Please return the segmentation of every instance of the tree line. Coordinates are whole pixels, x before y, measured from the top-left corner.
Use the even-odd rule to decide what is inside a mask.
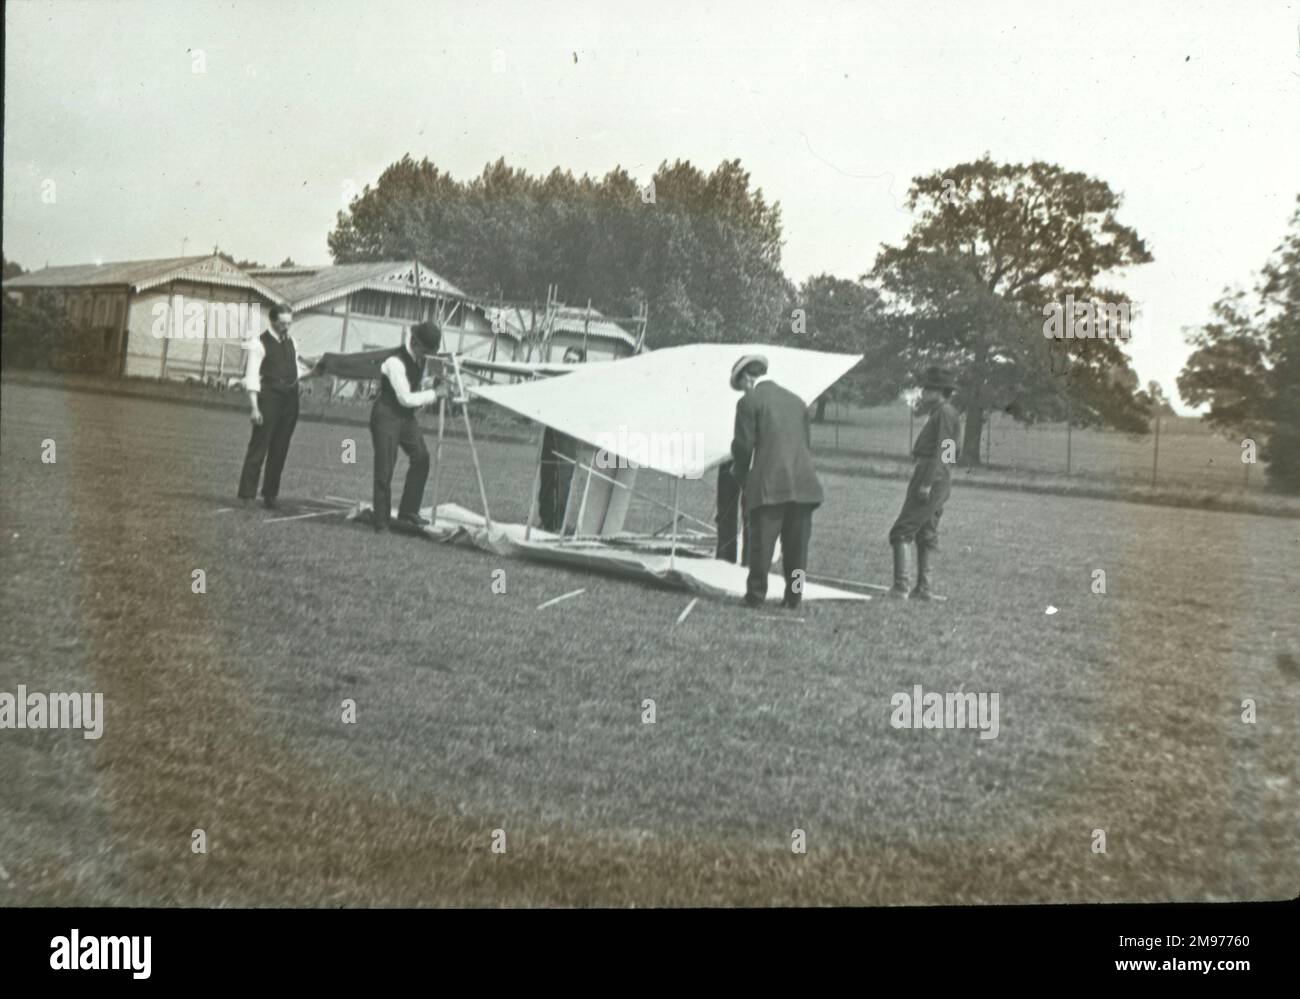
[[[980,463],[979,440],[987,414],[1001,410],[1024,422],[1056,421],[1146,434],[1152,415],[1169,407],[1156,385],[1143,390],[1118,337],[1088,316],[1097,302],[1103,316],[1137,309],[1112,284],[1121,271],[1154,259],[1141,236],[1121,219],[1121,197],[1103,180],[1045,162],[997,163],[987,155],[912,179],[906,201],[915,223],[898,245],[882,245],[870,269],[852,279],[819,273],[796,285],[782,271],[782,207],[764,195],[738,160],[726,160],[707,173],[687,161],[663,162],[645,184],[620,167],[598,178],[557,169],[537,177],[500,159],[466,182],[409,155],[390,165],[341,212],[327,242],[336,264],[416,257],[476,297],[541,303],[553,283],[569,304],[591,303],[609,317],[628,317],[649,306],[649,347],[701,342],[770,342],[864,354],[866,359],[830,393],[868,406],[895,400],[922,366],[939,362],[956,370],[965,422],[962,463]],[[1283,242],[1263,268],[1252,290],[1224,292],[1208,321],[1189,336],[1195,348],[1177,382],[1187,404],[1209,406],[1205,419],[1217,430],[1257,441],[1272,487],[1300,491],[1300,207]],[[5,355],[29,354],[37,337],[5,335]],[[5,327],[21,318],[6,300]]]

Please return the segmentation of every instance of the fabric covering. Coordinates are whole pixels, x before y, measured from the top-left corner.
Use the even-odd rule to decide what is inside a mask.
[[[559,543],[556,535],[534,528],[527,541],[523,524],[493,522],[490,530],[483,516],[452,502],[438,505],[436,518],[431,507],[426,507],[420,514],[433,523],[422,530],[427,536],[438,541],[465,544],[496,554],[602,573],[718,598],[739,598],[746,592],[747,568],[715,559],[660,555],[620,549],[598,543],[586,545]],[[806,582],[802,599],[867,601],[872,597],[826,585]],[[359,504],[351,519],[369,519],[372,515],[368,504]],[[785,582],[779,575],[770,576],[770,592],[780,594]]]
[[[325,353],[320,360],[321,374],[353,379],[380,379],[381,375],[381,366],[386,359],[393,354],[393,347],[379,350],[348,353]]]
[[[697,344],[668,348],[605,364],[584,365],[561,378],[514,385],[468,386],[467,392],[551,427],[634,464],[683,478],[698,478],[729,459],[736,405],[741,393],[728,387],[731,367],[744,354],[766,355],[771,379],[810,404],[861,359],[860,355],[832,353],[761,344]]]

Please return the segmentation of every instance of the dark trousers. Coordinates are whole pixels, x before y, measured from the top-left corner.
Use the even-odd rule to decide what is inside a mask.
[[[576,445],[573,439],[548,427],[544,430],[539,481],[538,512],[542,529],[554,533],[559,533],[563,526],[574,466],[559,456],[564,455],[570,457],[576,456]]]
[[[285,392],[270,390],[259,393],[259,405],[263,418],[262,424],[253,426],[241,474],[238,495],[242,500],[256,497],[259,478],[262,478],[262,496],[271,499],[278,497],[282,473],[299,413],[298,389]],[[261,473],[265,461],[265,477]]]
[[[922,498],[919,492],[920,481],[927,471],[926,462],[918,465],[909,484],[903,507],[889,534],[890,545],[915,541],[919,548],[934,550],[938,545],[938,528],[944,505],[950,493],[950,477],[942,474],[932,485],[927,498]]]
[[[391,518],[391,487],[399,447],[407,455],[409,466],[399,506],[399,516],[418,516],[430,466],[430,456],[414,411],[398,412],[381,400],[372,408],[370,425],[374,456],[373,502],[375,525],[387,526]]]
[[[742,500],[742,487],[731,474],[732,465],[728,463],[718,469],[716,526],[717,534],[716,558],[734,564],[739,560],[742,565],[747,564],[748,552],[748,517],[744,514]],[[743,534],[742,544],[739,549],[737,544],[738,526]]]
[[[781,540],[783,554],[782,569],[785,580],[784,604],[797,608],[802,597],[802,585],[795,590],[796,572],[801,571],[806,574],[808,550],[810,538],[814,504],[783,503],[756,507],[748,511],[749,527],[747,538],[749,562],[746,602],[753,604],[761,603],[766,597],[768,578],[777,538]]]
[[[572,466],[555,460],[543,460],[540,471],[539,494],[539,510],[540,524],[543,530],[554,533],[560,532],[564,521],[572,475]]]

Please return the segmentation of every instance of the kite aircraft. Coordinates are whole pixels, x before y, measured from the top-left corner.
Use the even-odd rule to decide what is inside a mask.
[[[738,392],[728,387],[732,365],[744,354],[765,354],[772,377],[810,405],[860,360],[860,356],[764,344],[697,344],[660,349],[613,362],[580,365],[463,360],[455,355],[430,360],[441,367],[459,402],[479,398],[572,438],[578,444],[562,529],[548,532],[534,525],[542,455],[540,446],[528,519],[522,524],[493,520],[467,410],[462,408],[483,513],[437,496],[445,408],[440,410],[439,439],[433,474],[434,503],[422,513],[430,522],[424,533],[437,540],[465,543],[502,555],[616,575],[717,597],[738,597],[744,594],[747,568],[714,558],[715,526],[681,511],[679,492],[731,460],[730,447]],[[386,351],[355,354],[326,354],[320,363],[323,373],[353,378],[375,378]],[[630,506],[638,501],[663,509],[672,519],[659,532],[637,533],[625,529]],[[808,581],[804,599],[870,600],[866,595]],[[637,486],[649,476],[668,477],[673,501],[656,500]],[[495,372],[529,379],[512,384],[496,384],[489,379]],[[369,504],[358,504],[353,517],[369,517]],[[483,383],[469,384],[466,375],[476,375]]]

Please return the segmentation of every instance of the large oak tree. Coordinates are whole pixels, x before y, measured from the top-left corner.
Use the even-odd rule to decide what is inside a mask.
[[[999,408],[1024,421],[1071,419],[1079,425],[1108,425],[1132,432],[1146,431],[1147,406],[1119,343],[1111,339],[1049,339],[1044,336],[1045,308],[1073,296],[1074,301],[1128,305],[1125,297],[1101,284],[1109,273],[1153,259],[1137,233],[1117,219],[1121,198],[1103,181],[1047,163],[999,164],[986,157],[914,179],[907,204],[919,218],[900,246],[884,246],[870,275],[881,288],[897,322],[886,328],[891,339],[883,358],[900,385],[926,363],[945,363],[957,369],[959,387],[957,403],[966,415],[962,461],[978,465],[980,435],[986,413]]]

